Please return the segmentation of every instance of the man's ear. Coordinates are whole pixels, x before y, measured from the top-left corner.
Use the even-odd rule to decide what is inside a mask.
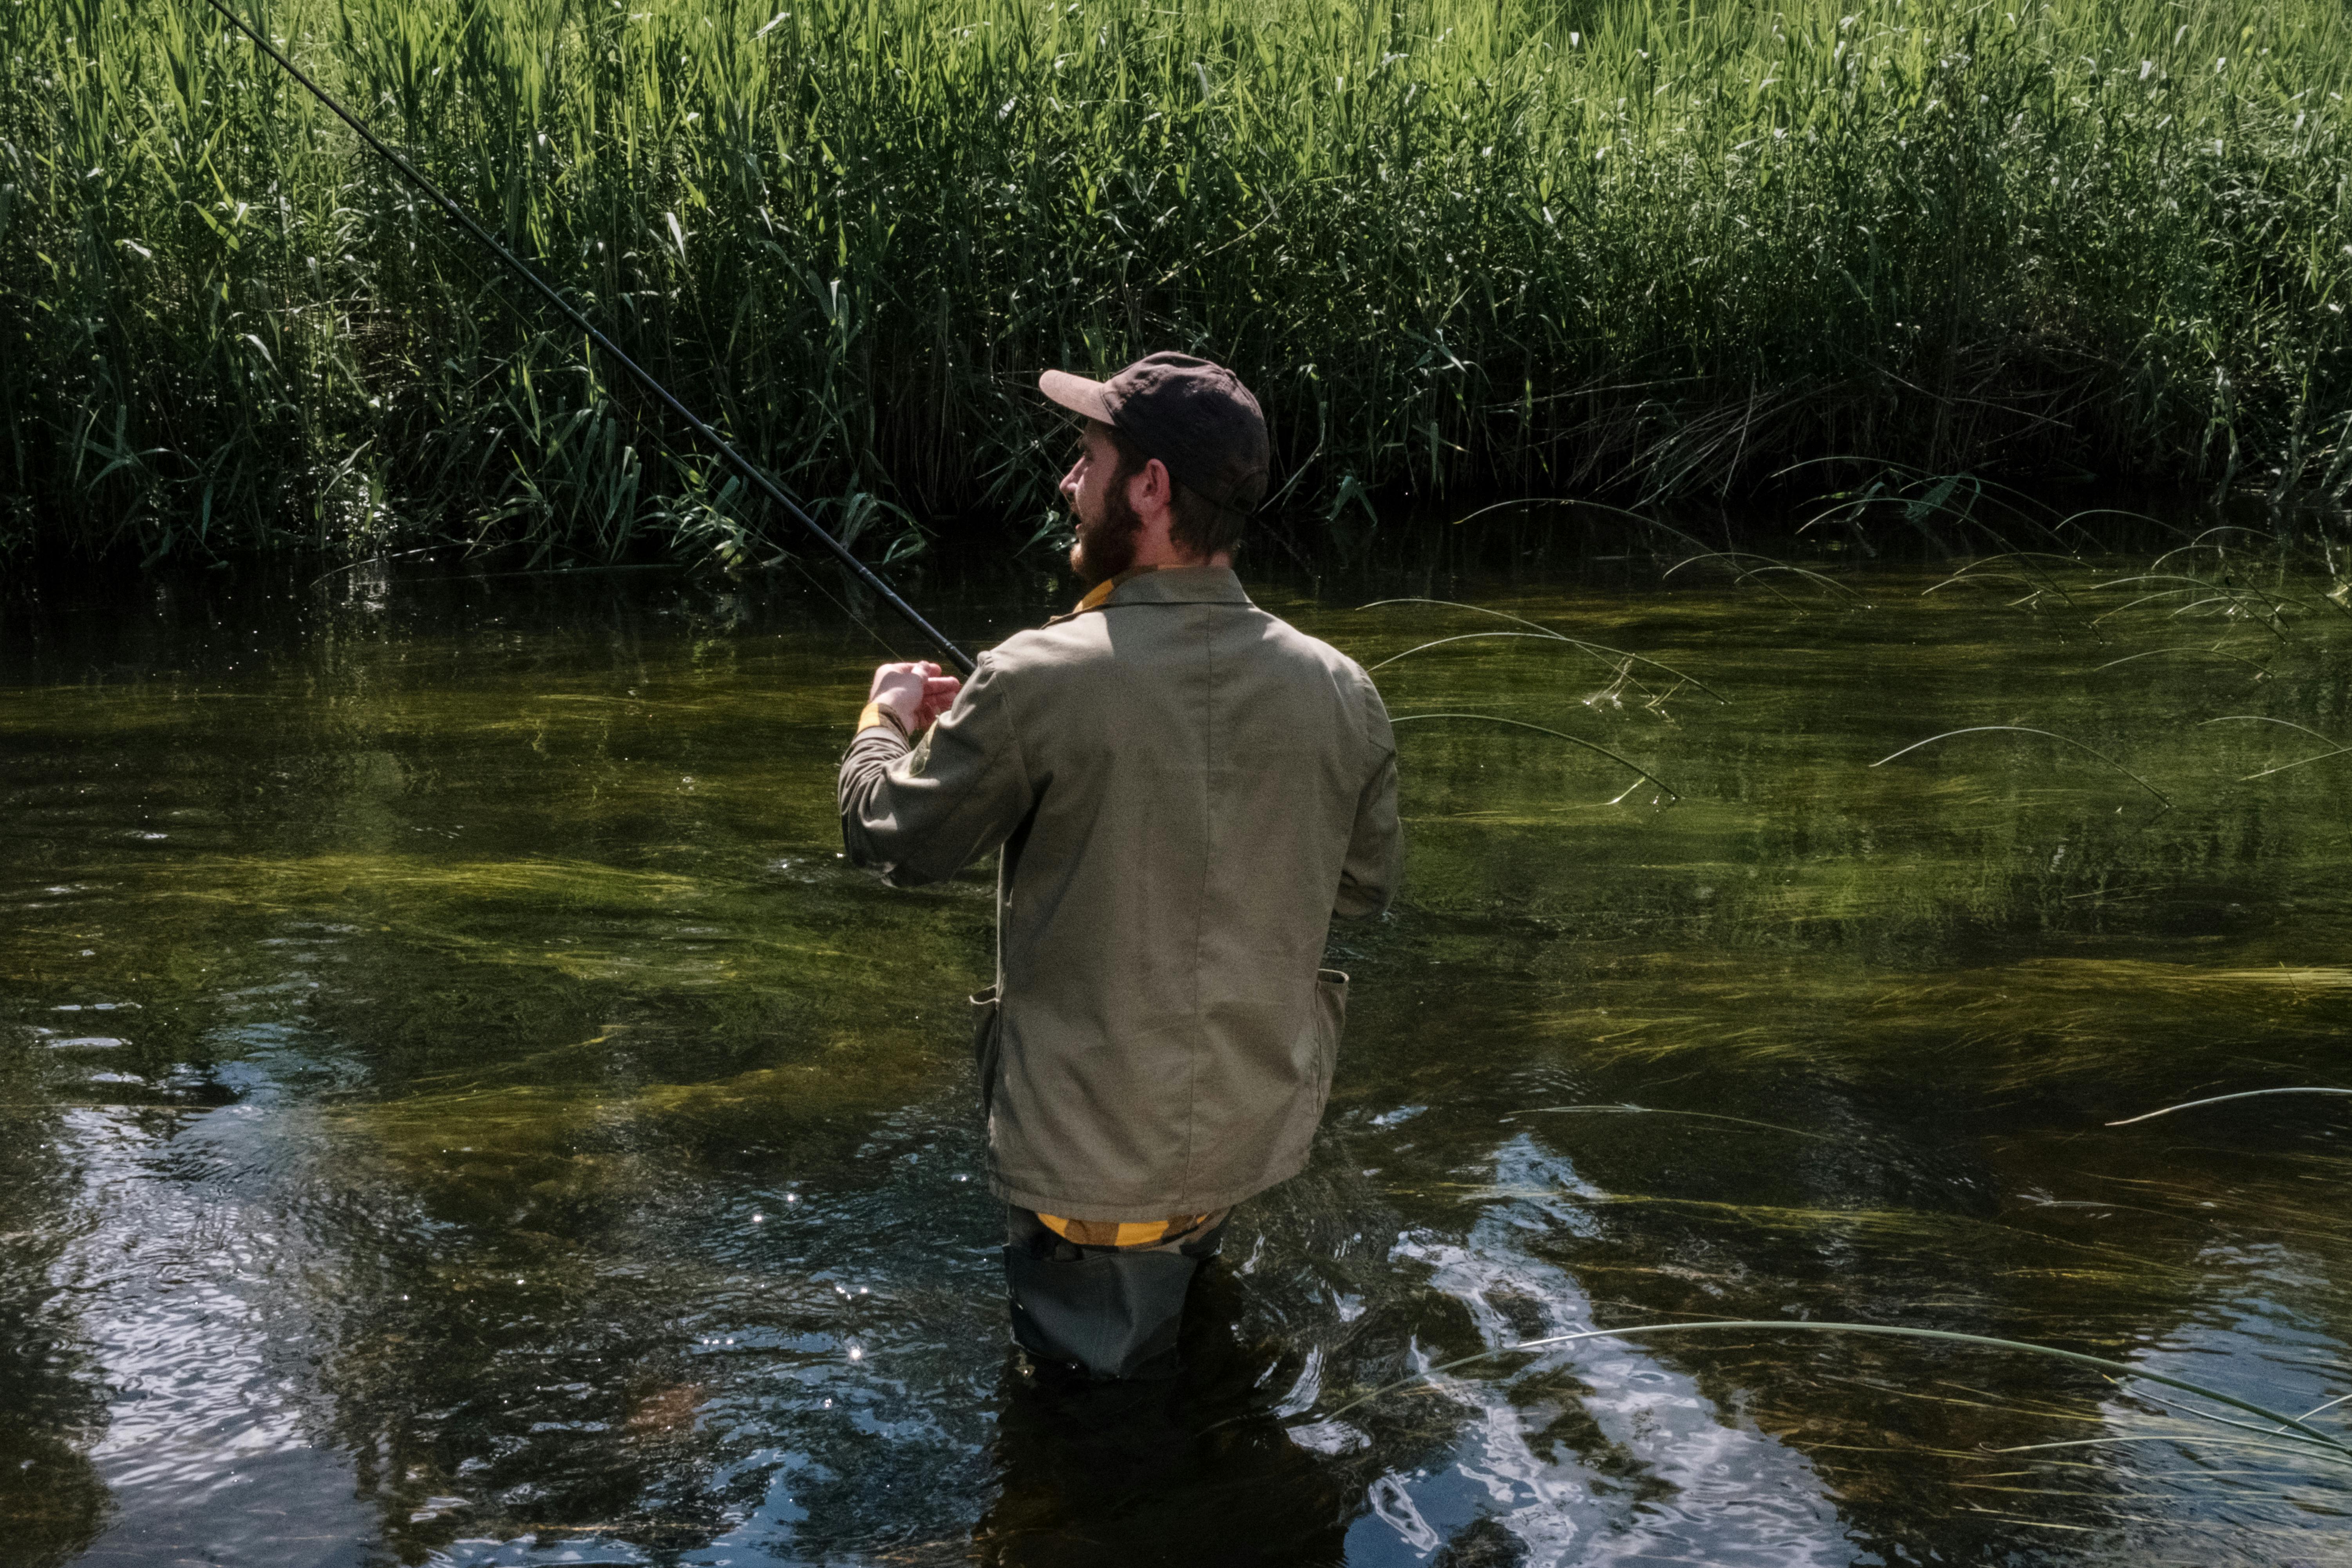
[[[1144,503],[1165,508],[1172,505],[1173,480],[1161,461],[1155,458],[1147,460],[1138,477],[1141,479],[1143,487],[1139,500]]]

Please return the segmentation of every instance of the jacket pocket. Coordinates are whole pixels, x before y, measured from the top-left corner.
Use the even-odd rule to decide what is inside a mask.
[[[992,986],[968,998],[973,1012],[971,1046],[983,1126],[991,1111],[1000,1065],[1000,1024],[1001,1004],[997,987]]]
[[[1316,1060],[1313,1090],[1318,1120],[1328,1099],[1336,1067],[1337,1055],[1344,1027],[1349,976],[1343,972],[1321,968],[1317,973],[1315,1026]]]

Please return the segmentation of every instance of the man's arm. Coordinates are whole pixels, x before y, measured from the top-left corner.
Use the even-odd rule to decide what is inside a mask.
[[[1391,727],[1378,692],[1365,677],[1363,686],[1367,735],[1378,751],[1378,762],[1360,792],[1351,836],[1334,906],[1334,913],[1346,918],[1362,918],[1383,913],[1395,895],[1401,873],[1403,846],[1397,811],[1397,768]]]
[[[905,680],[892,681],[893,666],[877,672],[874,696],[840,767],[838,795],[845,851],[853,864],[877,869],[894,885],[911,886],[944,880],[973,859],[1001,846],[1034,802],[1003,691],[1001,673],[983,654],[974,673],[935,724],[929,722],[937,690],[953,690],[934,675],[927,686],[917,672],[918,695],[910,700]],[[919,743],[909,743],[909,732],[922,735]]]

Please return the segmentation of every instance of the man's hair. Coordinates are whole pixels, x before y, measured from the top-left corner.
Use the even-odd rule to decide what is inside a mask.
[[[1175,546],[1199,560],[1236,550],[1242,542],[1246,515],[1239,510],[1217,505],[1171,475],[1171,495],[1170,537]],[[1150,458],[1127,434],[1109,425],[1100,425],[1120,458],[1111,479],[1122,496],[1128,480],[1141,471]]]

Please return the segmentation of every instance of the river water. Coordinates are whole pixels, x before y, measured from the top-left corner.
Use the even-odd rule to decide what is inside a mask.
[[[2352,1560],[2352,1464],[2152,1378],[2179,1377],[2292,1416],[2352,1392],[2352,1119],[2342,1098],[2278,1095],[2105,1125],[2202,1095],[2352,1083],[2349,757],[2250,776],[2352,739],[2351,621],[2309,581],[2240,562],[2221,588],[2135,605],[2137,563],[1890,570],[1824,581],[1614,568],[1344,591],[1251,578],[1261,602],[1370,664],[1442,637],[1531,628],[1442,605],[1358,605],[1383,592],[1475,602],[1606,648],[1525,637],[1446,642],[1378,670],[1393,712],[1488,715],[1400,724],[1408,880],[1391,918],[1334,934],[1354,1000],[1330,1110],[1307,1173],[1240,1208],[1192,1308],[1181,1381],[1084,1394],[1042,1388],[1006,1352],[993,1205],[981,1183],[962,1000],[991,967],[989,874],[895,892],[839,859],[832,773],[877,647],[815,594],[698,586],[668,574],[394,581],[362,571],[310,584],[18,604],[0,631],[0,1562],[45,1564],[1035,1563],[2342,1563]],[[1660,1333],[1451,1361],[1584,1328],[1729,1320],[1863,1321],[2037,1342],[2125,1363],[2124,1373],[1969,1344],[1776,1329]],[[984,645],[1069,596],[1031,582],[947,598],[950,629]]]

